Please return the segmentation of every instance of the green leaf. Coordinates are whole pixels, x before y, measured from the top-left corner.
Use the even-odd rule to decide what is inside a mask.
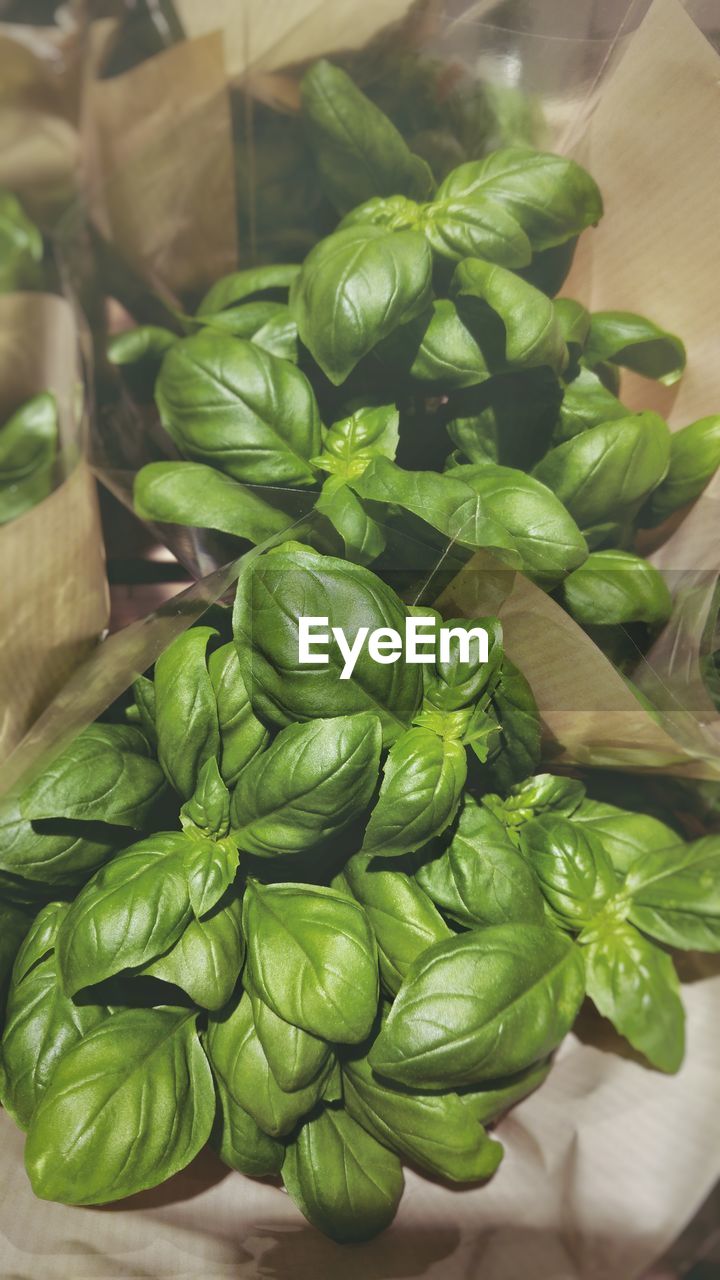
[[[231,1168],[250,1177],[261,1177],[274,1176],[280,1173],[285,1152],[283,1144],[263,1132],[252,1117],[234,1101],[220,1079],[216,1078],[215,1085],[219,1102],[219,1112],[211,1142],[223,1162]]]
[[[677,382],[682,375],[686,362],[685,347],[679,338],[667,332],[642,316],[620,311],[603,311],[592,314],[590,329],[584,353],[584,361],[590,368],[607,361],[623,366],[635,372],[669,386]]]
[[[227,788],[220,775],[216,759],[213,755],[206,762],[199,771],[196,789],[192,796],[180,809],[180,821],[182,828],[190,831],[197,830],[202,834],[214,838],[227,836],[229,830],[230,814],[230,796]]]
[[[625,883],[625,892],[631,899],[630,918],[637,927],[667,945],[682,949],[699,950],[714,952],[720,951],[720,836],[710,835],[685,845],[648,851],[631,865]]]
[[[574,778],[543,773],[516,783],[510,790],[510,794],[502,803],[498,818],[512,827],[522,824],[538,814],[549,812],[558,813],[566,817],[575,815],[585,796],[584,784]]]
[[[4,1078],[2,1103],[20,1127],[27,1130],[39,1101],[47,1089],[57,1064],[66,1052],[109,1015],[108,1010],[95,1005],[76,1004],[60,990],[53,949],[58,927],[68,909],[67,904],[53,903],[43,909],[36,918],[18,955],[16,968],[9,994],[1,1049]],[[3,918],[3,945],[9,936],[7,919]],[[24,922],[26,932],[29,922],[26,916]]]
[[[263,1132],[275,1139],[292,1132],[301,1118],[315,1106],[320,1098],[327,1071],[305,1086],[291,1091],[283,1090],[274,1077],[255,1027],[249,994],[245,993],[227,1010],[210,1019],[206,1040],[207,1054],[214,1073],[221,1081],[231,1100],[249,1114]]]
[[[400,1161],[343,1110],[327,1108],[304,1124],[296,1138],[287,1148],[282,1174],[286,1190],[308,1221],[330,1238],[340,1243],[357,1243],[371,1239],[389,1226],[397,1210],[404,1184]]]
[[[245,950],[241,927],[242,905],[238,899],[232,898],[226,904],[223,899],[201,920],[191,919],[177,940],[167,952],[143,967],[142,974],[173,984],[189,995],[192,1001],[202,1009],[219,1010],[226,1004],[233,994],[243,963]]]
[[[532,254],[530,243],[525,232],[516,218],[500,202],[474,194],[471,198],[437,199],[421,207],[417,225],[425,234],[433,251],[440,259],[457,262],[470,257],[478,257],[505,267],[521,267],[530,263]]]
[[[330,1044],[280,1018],[252,989],[250,993],[255,1029],[271,1072],[281,1089],[291,1092],[308,1086],[323,1073],[331,1054]]]
[[[311,250],[292,289],[291,308],[297,323],[300,338],[330,381],[337,385],[344,381],[363,357],[395,329],[427,309],[430,301],[432,261],[427,241],[416,231],[393,231],[375,226],[354,226],[336,232],[323,240]]]
[[[527,235],[534,250],[542,250],[561,244],[598,221],[602,214],[602,201],[599,190],[589,174],[572,160],[526,147],[512,147],[493,152],[481,160],[471,161],[458,167],[441,184],[436,195],[436,201],[461,199],[470,200],[488,199],[499,203],[516,219]]]
[[[377,784],[383,733],[377,716],[366,713],[291,725],[280,732],[268,749],[248,764],[241,774],[232,797],[231,816],[233,838],[244,852],[270,858],[301,852],[334,837],[351,825],[367,807]]]
[[[269,318],[252,336],[253,343],[270,354],[291,362],[297,365],[299,357],[297,325],[288,307],[283,307],[282,311]]]
[[[452,822],[462,795],[467,773],[466,749],[456,741],[442,739],[433,731],[420,727],[413,727],[394,743],[384,766],[382,784],[377,802],[372,811],[362,846],[363,852],[384,857],[395,857],[420,848],[443,831]]]
[[[489,362],[496,371],[506,368],[517,369],[547,366],[559,374],[568,362],[568,352],[552,301],[511,271],[477,258],[468,258],[457,266],[449,288],[461,311],[476,320],[479,328],[487,323],[486,312],[475,305],[476,300],[484,304],[501,322],[505,335],[501,338],[490,329],[486,353]]]
[[[593,930],[591,939],[584,951],[588,994],[601,1014],[610,1019],[617,1030],[656,1067],[668,1073],[675,1073],[682,1063],[685,1045],[684,1025],[685,1017],[680,995],[680,986],[671,958],[645,938],[627,922],[613,921]]]
[[[83,822],[60,820],[32,822],[21,815],[22,798],[13,793],[0,802],[0,870],[20,879],[30,891],[37,894],[56,886],[73,886],[82,883],[111,856],[124,837],[123,830]]]
[[[385,986],[393,995],[397,992],[410,965],[428,946],[450,936],[450,931],[430,899],[417,882],[403,872],[387,869],[371,855],[357,854],[350,859],[333,885],[350,894],[363,908],[376,938],[381,976]]]
[[[588,429],[613,420],[624,419],[629,415],[627,409],[611,391],[607,390],[595,373],[582,367],[577,376],[565,387],[557,421],[553,434],[553,443],[560,444]]]
[[[540,758],[541,729],[539,713],[531,687],[519,669],[505,656],[501,666],[499,679],[492,695],[492,707],[500,729],[499,739],[492,744],[487,759],[487,767],[492,784],[506,791],[516,782],[525,778],[535,770]],[[482,763],[485,762],[485,745],[479,750],[470,742]]]
[[[664,577],[650,562],[629,552],[614,549],[592,552],[580,567],[574,570],[565,580],[562,588],[566,608],[581,625],[620,625],[632,622],[643,622],[656,625],[666,621],[672,609],[672,598]]]
[[[649,498],[646,509],[641,513],[640,524],[653,526],[660,523],[676,510],[698,498],[720,465],[720,415],[711,415],[690,424],[680,430],[671,433],[669,467],[665,477]]]
[[[25,1152],[25,1162],[35,1196],[68,1204],[100,1204],[118,1200],[155,1186],[187,1166],[204,1146],[212,1128],[216,1105],[211,1071],[194,1027],[197,1015],[166,1010],[126,1009],[103,1021],[62,1057],[31,1121]]]
[[[392,374],[409,378],[441,393],[482,383],[491,377],[482,347],[460,316],[454,302],[449,299],[439,299],[432,302],[431,309],[396,329],[376,347],[375,354]]]
[[[415,878],[435,904],[452,919],[467,928],[516,922],[542,923],[544,915],[543,899],[534,872],[513,844],[502,825],[485,806],[472,803],[466,798],[457,826],[446,849],[437,857],[418,868]]]
[[[550,1071],[553,1060],[547,1059],[530,1067],[514,1076],[494,1083],[488,1088],[464,1091],[460,1095],[464,1106],[476,1121],[483,1125],[492,1123],[512,1107],[529,1095],[543,1083]]]
[[[520,838],[522,851],[536,874],[546,900],[561,923],[567,927],[575,929],[589,923],[616,892],[618,885],[612,865],[598,837],[572,821],[553,813],[547,813],[532,820],[522,828]]]
[[[444,536],[465,546],[490,550],[505,564],[512,566],[520,564],[514,538],[486,510],[474,490],[452,474],[437,474],[425,471],[405,471],[386,458],[377,458],[361,476],[351,484],[362,499],[399,507],[422,520]]]
[[[666,850],[672,846],[683,845],[683,841],[674,829],[650,815],[628,811],[617,806],[587,798],[571,816],[572,822],[581,825],[598,838],[618,874],[622,876],[626,875],[633,865],[642,861],[657,850]]]
[[[166,354],[156,385],[156,398],[162,421],[183,457],[210,464],[243,483],[306,486],[312,483],[315,473],[309,461],[320,449],[320,419],[314,393],[304,374],[289,362],[268,354],[254,343],[215,332],[204,331],[176,343]]]
[[[180,936],[194,914],[198,918],[213,908],[234,878],[238,859],[237,850],[228,842],[214,841],[182,832],[158,834],[129,847],[92,878],[76,898],[62,926],[58,939],[58,961],[65,993],[70,996],[125,969],[142,966],[165,952]]]
[[[159,657],[155,665],[156,728],[158,744],[158,759],[166,776],[176,792],[187,800],[194,794],[203,766],[220,753],[220,737],[216,701],[206,662],[207,643],[218,634],[213,628],[199,626],[190,628],[175,639]]]
[[[216,313],[222,310],[257,294],[275,290],[287,291],[298,274],[300,268],[295,264],[269,264],[230,273],[216,282],[204,297],[197,310],[197,316]]]
[[[344,895],[320,886],[289,884],[260,885],[249,881],[245,896],[243,922],[248,951],[247,965],[250,985],[278,1016],[320,1038],[333,1042],[350,1043],[362,1041],[369,1033],[377,1011],[378,991],[377,952],[374,936],[362,908]]]
[[[523,571],[548,589],[583,563],[587,557],[587,544],[575,521],[560,500],[546,485],[516,469],[498,466],[489,462],[483,465],[458,466],[451,474],[474,491],[487,515],[505,529],[521,556]]]
[[[148,463],[136,474],[133,486],[134,509],[141,518],[154,522],[186,525],[196,528],[211,528],[259,544],[290,527],[297,517],[266,500],[258,491],[241,484],[212,466],[184,461]]]
[[[156,749],[157,739],[155,723],[156,711],[155,692],[154,681],[142,675],[133,680],[132,688],[134,707],[136,708],[139,725],[148,742]]]
[[[537,368],[495,375],[480,386],[453,393],[449,398],[444,414],[445,426],[452,441],[471,463],[490,461],[527,470],[545,453],[563,394],[558,379],[546,365]]]
[[[19,949],[31,925],[31,916],[23,910],[3,901],[0,905],[0,1027],[2,1023],[2,1014],[5,1009],[5,1001],[13,967]]]
[[[499,1142],[489,1139],[480,1125],[471,1123],[465,1106],[457,1094],[410,1093],[390,1087],[376,1078],[366,1058],[357,1058],[343,1064],[345,1102],[349,1114],[380,1142],[414,1165],[436,1176],[460,1182],[466,1182],[489,1178],[496,1170],[503,1156],[503,1148]]]
[[[10,191],[0,191],[0,293],[4,293],[40,287],[42,278],[40,266],[43,258],[44,248],[42,235],[39,229],[26,215],[19,200]]]
[[[166,351],[178,340],[178,335],[164,327],[152,325],[142,325],[111,336],[108,340],[106,350],[108,359],[112,364],[120,366],[130,365],[146,360],[159,364]]]
[[[476,619],[458,618],[447,619],[438,629],[438,638],[447,633],[450,659],[444,660],[439,649],[425,689],[425,703],[443,712],[454,712],[471,706],[495,682],[503,656],[502,639],[502,626],[497,618],[488,617]],[[486,631],[488,639],[488,661],[481,658],[481,647],[476,638],[468,637],[469,660],[463,660],[461,640],[463,632],[472,633],[477,627]]]
[[[431,172],[426,162],[410,151],[401,135],[386,115],[361,92],[345,72],[324,59],[318,59],[304,75],[300,85],[302,113],[306,136],[310,142],[322,187],[338,211],[342,213],[372,196],[401,194],[417,198],[428,197],[434,185]]]
[[[591,321],[591,315],[583,305],[571,298],[554,298],[553,305],[556,320],[563,338],[568,348],[572,360],[577,361],[582,353],[588,337]]]
[[[22,815],[29,820],[64,818],[105,823],[141,829],[146,825],[158,800],[166,786],[161,768],[150,756],[146,740],[140,731],[130,726],[98,724],[86,728],[21,795],[20,804]]]
[[[262,300],[242,303],[213,313],[203,313],[202,317],[188,320],[191,327],[198,325],[222,332],[238,338],[251,340],[270,321],[282,316],[286,322],[289,318],[289,309],[287,305],[279,302]]]
[[[611,520],[633,516],[641,503],[666,475],[669,460],[670,434],[664,421],[655,413],[648,411],[592,427],[550,450],[532,472],[535,477],[555,492],[583,531]]]
[[[364,648],[349,679],[340,678],[346,663],[337,645],[330,643],[328,666],[302,664],[299,658],[299,617],[304,616],[328,617],[328,635],[334,625],[342,627],[351,643],[362,626],[371,630],[390,627],[404,634],[407,610],[393,590],[367,569],[336,558],[286,547],[254,560],[240,576],[233,622],[242,677],[256,715],[273,724],[288,725],[294,721],[369,712],[380,717],[385,745],[397,738],[409,725],[422,700],[422,668],[408,664],[382,665],[372,660]]]
[[[318,466],[336,476],[349,479],[361,474],[372,459],[379,456],[394,459],[399,439],[399,413],[394,403],[376,405],[372,404],[360,406],[331,425],[324,434],[322,455],[316,460]]]
[[[58,416],[54,396],[43,392],[23,404],[0,429],[0,525],[16,518],[48,496],[52,489],[58,441]]]
[[[215,649],[208,661],[208,671],[215,695],[221,744],[219,767],[222,778],[228,787],[233,787],[245,766],[266,748],[270,740],[270,734],[267,728],[255,717],[241,673],[237,650],[232,642]]]
[[[413,1089],[451,1089],[461,1085],[471,1085],[521,1071],[553,1050],[571,1027],[584,997],[583,961],[580,950],[558,931],[538,924],[501,924],[466,933],[430,948],[414,963],[370,1052],[369,1063],[378,1074]]]
[[[361,501],[345,482],[332,474],[324,483],[314,509],[327,518],[342,538],[347,558],[355,563],[366,564],[372,563],[385,549],[386,539],[382,528],[366,511]]]

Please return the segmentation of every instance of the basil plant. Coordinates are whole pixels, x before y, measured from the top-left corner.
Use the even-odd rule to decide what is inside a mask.
[[[484,1182],[496,1172],[504,1150],[492,1130],[499,1117],[542,1083],[586,996],[652,1066],[673,1073],[683,1058],[684,1018],[672,949],[720,951],[720,839],[711,835],[689,842],[658,818],[591,798],[577,778],[537,772],[541,729],[532,691],[506,654],[498,619],[445,619],[429,607],[410,606],[373,570],[292,541],[244,562],[232,622],[223,610],[177,637],[124,699],[125,716],[89,726],[41,772],[2,802],[0,976],[5,994],[0,1073],[2,1104],[27,1136],[24,1163],[39,1198],[83,1205],[113,1202],[165,1181],[209,1144],[232,1170],[257,1178],[278,1177],[309,1222],[338,1242],[367,1240],[390,1224],[402,1195],[404,1164],[457,1184]]]

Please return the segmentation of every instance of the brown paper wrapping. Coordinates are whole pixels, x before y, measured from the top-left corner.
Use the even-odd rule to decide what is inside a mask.
[[[82,458],[82,390],[77,363],[77,336],[71,308],[61,297],[42,294],[19,294],[0,296],[0,421],[31,396],[48,389],[56,395],[60,420],[59,485],[44,501],[0,529],[0,559],[3,565],[3,589],[0,595],[0,632],[3,658],[0,668],[0,761],[4,759],[97,640],[108,619],[108,603],[102,542],[94,483]]]

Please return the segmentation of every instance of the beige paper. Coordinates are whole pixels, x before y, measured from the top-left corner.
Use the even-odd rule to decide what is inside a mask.
[[[170,48],[120,76],[94,81],[88,87],[84,112],[84,132],[88,153],[87,169],[88,198],[94,221],[121,256],[161,294],[179,295],[203,289],[236,264],[237,254],[232,132],[222,37],[218,33]]]
[[[108,602],[102,541],[94,482],[82,460],[82,385],[79,379],[77,334],[70,306],[59,297],[39,293],[0,296],[0,420],[30,397],[48,389],[56,395],[60,420],[59,486],[45,500],[15,520],[0,527],[0,560],[3,566],[3,587],[0,597],[0,634],[3,651],[0,667],[0,760],[4,759],[97,640],[108,619]]]

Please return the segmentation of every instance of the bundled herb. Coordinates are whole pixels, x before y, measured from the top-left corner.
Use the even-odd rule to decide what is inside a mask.
[[[325,666],[301,659],[300,617],[323,617],[349,634],[403,632],[417,614],[375,572],[296,543],[285,543],[246,564],[238,585],[232,641],[208,625],[194,627],[174,642],[135,687],[129,724],[95,724],[2,810],[3,970],[9,989],[2,1047],[2,1102],[27,1134],[26,1165],[36,1195],[79,1205],[117,1200],[170,1178],[210,1142],[229,1166],[253,1177],[278,1175],[308,1221],[338,1241],[366,1240],[390,1224],[403,1190],[403,1162],[458,1183],[483,1181],[496,1171],[503,1149],[486,1127],[541,1083],[586,996],[657,1069],[676,1071],[684,1054],[683,1009],[669,948],[720,950],[720,840],[709,836],[690,843],[656,818],[590,799],[577,779],[537,773],[540,722],[529,685],[507,659],[496,619],[446,620],[420,610],[436,656],[430,663],[375,661],[366,645],[344,679],[334,647]]]

